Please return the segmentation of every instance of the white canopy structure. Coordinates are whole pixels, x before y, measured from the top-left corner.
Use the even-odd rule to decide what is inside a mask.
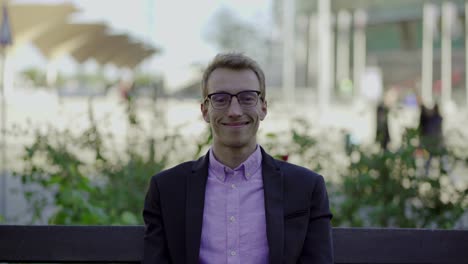
[[[129,35],[112,35],[106,25],[102,24],[96,24],[74,23],[70,22],[70,16],[79,10],[69,3],[51,4],[22,4],[10,3],[8,6],[11,28],[13,35],[13,51],[25,43],[31,43],[36,46],[45,57],[51,61],[53,61],[65,55],[71,55],[77,62],[82,63],[90,58],[95,59],[98,63],[103,65],[109,63],[121,67],[133,68],[147,58],[158,51],[154,48],[141,43],[141,41],[131,39]],[[113,62],[115,58],[119,58],[118,63]],[[3,17],[0,11],[0,22]],[[128,58],[124,61],[122,57]]]

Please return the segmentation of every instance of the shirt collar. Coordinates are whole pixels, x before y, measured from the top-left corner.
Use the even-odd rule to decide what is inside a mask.
[[[209,152],[209,168],[220,181],[224,182],[226,178],[226,174],[231,171],[243,170],[243,174],[246,180],[250,180],[255,173],[260,169],[262,160],[262,156],[261,151],[257,144],[255,151],[242,163],[234,169],[229,168],[217,160],[213,153],[212,147]]]

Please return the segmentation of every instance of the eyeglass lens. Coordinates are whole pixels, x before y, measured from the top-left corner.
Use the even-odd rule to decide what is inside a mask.
[[[236,97],[240,105],[244,107],[251,107],[256,105],[258,100],[258,92],[254,91],[244,91],[242,92],[238,92],[240,93],[234,95],[227,93],[217,93],[210,95],[210,99],[213,107],[216,108],[224,108],[228,106],[234,96]]]

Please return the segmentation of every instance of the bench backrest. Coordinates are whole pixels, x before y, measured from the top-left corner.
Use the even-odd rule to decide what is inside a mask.
[[[49,263],[66,262],[137,263],[141,260],[144,226],[23,226],[5,225],[0,227],[0,262],[45,262]],[[447,230],[405,229],[334,228],[333,233],[335,256],[335,263],[384,263],[388,264],[397,263],[468,263],[468,230]]]

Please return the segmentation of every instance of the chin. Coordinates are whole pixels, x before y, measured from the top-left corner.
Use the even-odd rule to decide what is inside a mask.
[[[237,138],[229,137],[227,138],[215,140],[219,143],[217,144],[227,147],[237,147],[235,148],[241,147],[248,144],[246,143],[248,142],[239,139]]]
[[[229,148],[243,148],[247,147],[252,144],[252,145],[256,145],[256,141],[254,136],[248,135],[236,133],[228,133],[224,132],[226,133],[216,134],[214,136],[213,143],[222,146]]]
[[[249,140],[228,140],[223,142],[225,146],[232,148],[243,148],[247,147],[251,145],[255,145],[255,143],[253,143]]]

